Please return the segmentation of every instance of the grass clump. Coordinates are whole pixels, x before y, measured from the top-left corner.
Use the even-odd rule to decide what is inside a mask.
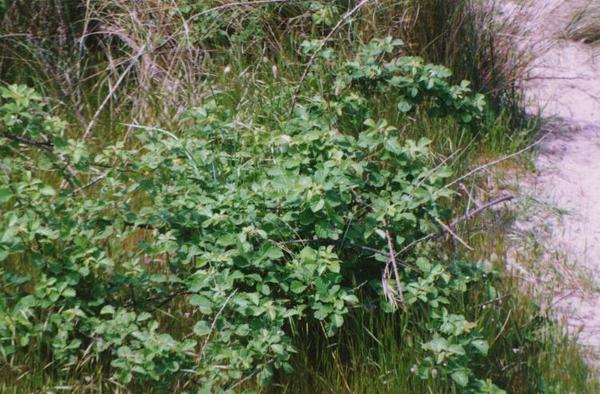
[[[389,315],[378,311],[360,310],[351,314],[339,336],[332,340],[323,339],[316,327],[302,328],[296,340],[308,350],[291,359],[297,375],[280,375],[276,380],[274,392],[300,393],[309,390],[319,392],[398,393],[411,392],[418,393],[464,391],[447,385],[442,376],[426,381],[419,377],[419,365],[413,362],[416,358],[425,357],[427,352],[414,344],[424,340],[420,326],[428,323],[428,316],[422,313]],[[480,282],[471,287],[468,292],[454,302],[453,312],[467,315],[485,329],[480,333],[490,345],[487,356],[475,355],[476,371],[482,379],[481,392],[500,392],[490,387],[485,391],[484,386],[491,381],[511,393],[550,393],[566,391],[576,393],[597,392],[599,388],[576,346],[564,336],[562,328],[551,323],[548,319],[523,292],[521,286],[509,277],[487,272],[491,276],[498,275],[492,281],[498,296],[490,303],[487,284]],[[511,297],[510,293],[519,294],[519,298]]]
[[[582,9],[575,14],[566,29],[566,34],[569,39],[586,43],[597,43],[600,39],[600,6],[596,4],[589,4],[588,6]]]

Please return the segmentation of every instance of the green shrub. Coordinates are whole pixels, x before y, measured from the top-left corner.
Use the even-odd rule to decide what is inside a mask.
[[[485,354],[487,346],[464,316],[448,313],[445,306],[453,292],[466,291],[470,280],[422,257],[400,254],[408,268],[398,270],[395,252],[438,229],[437,221],[451,219],[446,203],[454,193],[443,185],[450,172],[444,166],[432,167],[427,140],[401,142],[399,131],[382,119],[362,118],[354,113],[368,114],[368,104],[356,95],[365,89],[404,91],[398,108],[405,113],[422,102],[438,116],[456,115],[459,122],[469,123],[480,115],[482,98],[470,95],[466,85],[452,86],[445,81],[450,72],[412,58],[383,59],[394,47],[390,39],[374,41],[359,52],[358,61],[345,64],[327,100],[318,96],[299,104],[293,114],[274,128],[257,120],[240,123],[216,95],[214,101],[189,111],[180,119],[187,125],[182,138],[160,128],[140,128],[138,149],[116,144],[95,155],[82,142],[64,138],[62,122],[48,115],[40,97],[30,89],[14,85],[2,89],[2,153],[0,247],[3,300],[0,306],[0,351],[5,361],[18,359],[21,348],[38,348],[64,372],[79,367],[90,354],[97,360],[107,360],[114,380],[121,383],[154,381],[166,386],[185,378],[205,387],[231,388],[253,376],[266,385],[275,369],[290,370],[289,357],[294,352],[288,326],[316,320],[330,337],[343,325],[349,308],[358,304],[352,283],[369,282],[365,304],[377,303],[390,311],[420,303],[431,310],[431,340],[422,346],[431,353],[418,372],[425,379],[435,378],[433,370],[462,387],[477,388],[480,384],[469,366],[471,352]],[[178,303],[175,315],[160,316],[164,307]],[[184,328],[175,336],[167,327],[180,323]],[[93,199],[85,194],[93,188]]]

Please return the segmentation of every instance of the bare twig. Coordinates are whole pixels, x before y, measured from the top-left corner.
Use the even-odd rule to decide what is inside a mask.
[[[385,233],[387,240],[389,256],[389,260],[386,267],[385,271],[389,271],[388,266],[391,265],[393,272],[396,284],[398,295],[399,300],[402,305],[404,304],[403,290],[398,270],[393,238],[387,226],[387,224],[384,220],[385,229]]]
[[[107,104],[115,93],[118,88],[128,74],[131,70],[137,61],[143,54],[146,48],[144,44],[136,54],[131,60],[128,66],[121,75],[117,81],[112,87],[102,103],[97,109],[91,120],[86,128],[82,138],[84,140],[88,137],[102,111]]]
[[[396,304],[396,300],[393,295],[393,293],[390,286],[388,282],[389,278],[389,264],[386,264],[383,273],[382,271],[382,276],[381,280],[383,289],[383,292],[385,297],[390,303],[390,304],[394,305]]]
[[[470,251],[473,251],[473,248],[471,247],[460,237],[447,225],[442,221],[440,219],[436,218],[436,222],[448,233],[457,240]]]
[[[510,309],[504,322],[501,329],[498,333],[494,339],[490,344],[490,347],[498,340],[506,328],[509,321],[512,313],[512,309]]]
[[[480,206],[473,210],[469,211],[462,216],[453,220],[450,224],[450,227],[453,228],[460,223],[469,220],[483,211],[501,203],[515,199],[513,195],[507,194],[508,195],[501,196],[481,206]]]
[[[43,141],[39,141],[28,139],[24,137],[13,134],[7,133],[2,133],[0,136],[22,144],[32,146],[47,151],[51,151],[53,146],[51,142]]]
[[[382,255],[384,256],[388,256],[388,253],[384,251],[364,245],[347,242],[338,243],[330,242],[329,240],[319,239],[295,239],[297,240],[292,240],[277,242],[276,243],[278,246],[283,247],[289,244],[296,244],[300,243],[304,244],[315,243],[327,243],[339,246],[347,245],[351,248],[355,248],[370,252],[376,254]]]
[[[235,289],[227,298],[215,316],[213,320],[209,331],[200,351],[200,360],[204,355],[205,350],[210,338],[216,326],[218,318],[219,318],[222,313],[232,297],[237,293],[237,289]]]
[[[463,183],[460,183],[459,185],[459,189],[463,191],[468,198],[467,209],[466,209],[468,213],[470,211],[471,203],[472,202],[477,207],[479,207],[480,206],[476,199],[474,198],[466,187]]]
[[[20,136],[8,133],[2,133],[0,136],[6,138],[24,145],[32,146],[42,150],[51,154],[54,146],[52,142],[48,141],[39,141],[33,140]],[[58,159],[62,162],[64,166],[63,171],[66,171],[72,179],[65,179],[63,184],[73,184],[73,181],[77,181],[77,175],[75,171],[72,167],[67,159],[61,154],[57,155]]]
[[[73,196],[86,189],[96,184],[108,176],[108,172],[107,172],[100,175],[92,180],[86,184],[72,191],[71,195]]]
[[[453,229],[459,224],[465,221],[469,220],[483,211],[501,203],[514,199],[514,196],[510,195],[505,195],[491,201],[473,210],[466,213],[460,217],[453,220],[447,227]],[[437,238],[441,233],[434,232],[412,242],[405,247],[396,254],[396,256],[400,256],[420,243]]]
[[[255,370],[251,373],[234,384],[230,387],[228,388],[226,392],[233,392],[234,388],[238,387],[249,380],[255,375],[259,372],[259,368],[255,368]],[[273,357],[263,364],[266,366],[274,362],[275,358]]]
[[[456,179],[445,185],[441,190],[446,189],[467,178],[477,173],[502,162],[517,156],[531,149],[539,144],[546,138],[548,134],[546,134],[533,143],[520,150],[516,152],[493,161],[480,166],[470,171]]]

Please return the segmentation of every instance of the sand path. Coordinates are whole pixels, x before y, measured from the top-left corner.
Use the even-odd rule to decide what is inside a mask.
[[[525,93],[531,112],[541,111],[545,129],[550,133],[540,145],[536,165],[535,177],[525,183],[524,188],[529,197],[539,205],[553,208],[544,210],[541,218],[539,210],[517,223],[517,227],[536,233],[544,251],[538,263],[551,267],[556,282],[551,285],[555,309],[565,321],[569,330],[583,346],[590,348],[593,363],[600,366],[600,244],[600,44],[591,45],[569,40],[564,33],[574,13],[595,0],[530,0],[522,23],[525,33],[524,43],[533,49],[535,60],[525,87]],[[550,272],[541,268],[540,272]]]

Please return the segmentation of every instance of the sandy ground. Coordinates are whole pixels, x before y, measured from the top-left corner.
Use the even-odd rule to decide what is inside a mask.
[[[546,282],[552,289],[555,310],[565,322],[569,330],[583,346],[589,347],[593,364],[600,365],[600,235],[600,45],[589,45],[568,40],[563,32],[576,11],[590,2],[590,0],[528,0],[527,16],[521,16],[524,33],[523,44],[531,48],[536,58],[524,88],[530,111],[535,114],[539,110],[544,120],[544,126],[550,133],[539,146],[535,176],[521,185],[527,198],[546,209],[530,211],[516,225],[515,234],[533,233],[542,245],[543,252],[538,263],[546,266],[538,271],[545,275],[552,270],[556,282]]]

